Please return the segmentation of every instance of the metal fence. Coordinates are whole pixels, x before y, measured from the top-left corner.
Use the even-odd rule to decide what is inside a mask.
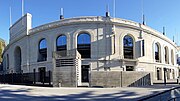
[[[17,73],[5,74],[1,74],[0,77],[0,83],[5,84],[17,84],[28,85],[43,86],[52,86],[52,72],[50,71],[42,73],[39,72],[27,73]]]
[[[172,89],[161,92],[147,97],[143,98],[137,101],[180,101],[180,92],[179,94],[180,90],[180,86],[178,87],[172,88]]]

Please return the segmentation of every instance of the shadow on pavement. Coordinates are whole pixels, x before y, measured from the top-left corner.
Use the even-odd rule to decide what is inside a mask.
[[[128,98],[127,99],[124,97],[136,96],[137,94],[135,92],[121,91],[117,93],[108,93],[107,91],[107,94],[100,94],[96,95],[92,93],[95,91],[88,91],[77,94],[61,95],[63,96],[58,95],[46,96],[41,96],[35,95],[37,96],[27,95],[28,94],[26,93],[31,91],[31,89],[26,89],[10,90],[5,90],[1,89],[0,92],[0,101],[27,101],[25,100],[30,101],[64,101],[62,100],[71,101],[93,100],[108,101],[106,100],[112,101],[112,100],[114,101],[119,100],[117,101],[122,100],[128,100],[132,101],[132,99]]]
[[[57,91],[56,91],[54,95],[49,95],[45,96],[35,95],[36,93],[31,94],[33,89],[29,88],[21,88],[8,90],[6,89],[8,86],[5,87],[0,87],[0,101],[34,101],[68,101],[80,101],[89,100],[112,101],[124,101],[122,100],[129,101],[136,101],[142,98],[144,96],[141,96],[135,91],[132,90],[132,91],[121,90],[118,92],[103,92],[103,94],[94,94],[97,92],[92,90],[88,91],[84,91],[80,93],[73,94],[73,92],[70,94],[64,94],[64,96],[62,91],[61,94]],[[159,92],[158,91],[151,91],[150,94],[154,94]],[[174,92],[179,94],[180,90],[176,91]],[[43,93],[43,90],[42,92],[39,93]],[[60,88],[59,90],[61,90]],[[48,90],[47,91],[48,93]],[[57,95],[56,93],[57,92]]]

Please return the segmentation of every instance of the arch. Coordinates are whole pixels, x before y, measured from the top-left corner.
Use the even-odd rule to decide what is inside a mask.
[[[38,50],[38,54],[39,52],[38,57],[38,62],[45,61],[47,60],[47,42],[45,38],[44,38],[39,41]]]
[[[164,55],[165,63],[168,64],[169,64],[169,51],[167,46],[165,46],[164,51],[165,51]]]
[[[9,69],[9,54],[7,54],[7,69]]]
[[[57,37],[56,42],[56,51],[62,51],[67,50],[67,37],[65,35],[61,35]]]
[[[161,47],[159,43],[157,43],[159,42],[155,43],[155,47],[154,51],[155,57],[154,57],[156,62],[161,62],[161,52],[160,47]]]
[[[174,64],[174,52],[172,48],[171,50],[171,62],[173,66]]]
[[[22,60],[21,49],[19,46],[17,46],[14,51],[14,63],[15,61],[14,66],[15,69],[14,69],[16,73],[21,73],[22,72],[21,65]]]
[[[124,54],[124,58],[129,59],[133,59],[134,57],[134,42],[133,38],[129,35],[125,35],[123,39],[123,48]]]
[[[80,53],[82,58],[91,58],[91,37],[89,33],[80,33],[77,37],[77,49],[79,53]]]

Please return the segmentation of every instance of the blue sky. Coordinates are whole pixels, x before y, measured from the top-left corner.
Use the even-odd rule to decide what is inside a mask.
[[[65,18],[68,18],[80,16],[104,16],[105,14],[106,6],[108,3],[110,10],[112,16],[112,10],[113,0],[24,0],[24,12],[27,13],[27,12],[32,14],[33,18],[33,23],[32,21],[33,27],[34,27],[47,23],[59,20],[60,8],[64,8],[64,14]],[[175,40],[177,43],[178,36],[177,38],[178,35],[180,40],[180,8],[179,3],[180,5],[180,0],[143,0],[144,7],[144,13],[146,17],[146,24],[152,28],[161,32],[162,32],[162,27],[165,26],[166,28],[166,35],[171,39],[173,39],[173,35],[175,36]],[[21,0],[0,0],[0,37],[4,39],[8,42],[9,38],[9,8],[11,5],[12,11],[12,21],[13,23],[21,17]],[[142,22],[142,0],[116,0],[116,17],[131,20],[137,22]]]

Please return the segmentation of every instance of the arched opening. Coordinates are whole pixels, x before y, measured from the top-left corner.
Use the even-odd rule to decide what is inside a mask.
[[[43,39],[41,39],[39,43],[39,44],[38,53],[39,51],[38,58],[38,62],[45,61],[47,60],[47,43],[45,38]]]
[[[80,54],[81,54],[81,58],[90,58],[91,56],[91,39],[89,34],[85,33],[82,33],[78,35],[77,40],[77,49]]]
[[[56,50],[59,51],[66,51],[67,49],[67,39],[65,35],[61,35],[57,38],[56,43]]]
[[[157,43],[155,43],[155,60],[156,62],[160,62],[160,45]]]
[[[132,37],[128,35],[126,35],[123,40],[124,50],[124,58],[129,59],[133,59],[134,58],[133,55],[133,51],[134,53],[133,48],[134,47],[133,42],[134,42]]]
[[[165,63],[168,64],[169,62],[169,53],[167,45],[164,49],[165,53],[164,55],[165,59]]]
[[[7,53],[7,69],[9,69],[9,55]]]
[[[172,49],[171,51],[171,62],[173,66],[174,64],[174,53]]]
[[[21,69],[21,64],[22,60],[21,53],[21,48],[20,47],[16,47],[14,53],[14,58],[15,64],[14,65],[16,74],[17,73],[21,73],[22,72]]]

